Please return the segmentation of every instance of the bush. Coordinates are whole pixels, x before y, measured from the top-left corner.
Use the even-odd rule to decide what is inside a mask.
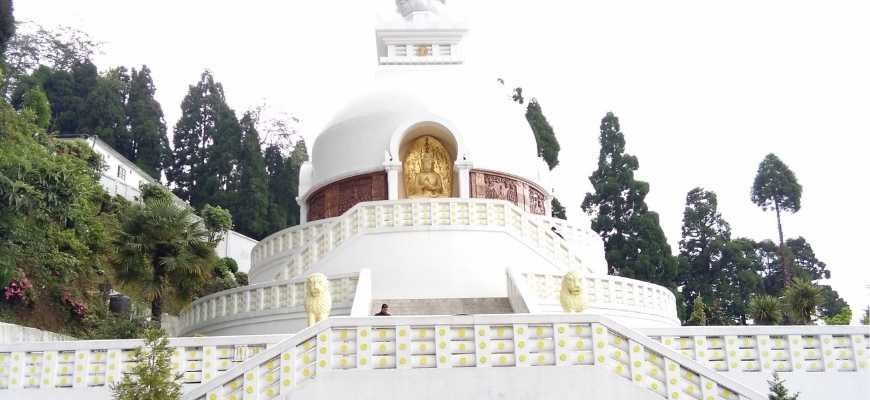
[[[114,400],[181,400],[182,393],[180,381],[183,374],[172,374],[171,359],[173,351],[168,345],[168,340],[161,329],[150,328],[144,332],[145,344],[134,350],[133,357],[134,366],[123,378],[120,383],[111,385]]]

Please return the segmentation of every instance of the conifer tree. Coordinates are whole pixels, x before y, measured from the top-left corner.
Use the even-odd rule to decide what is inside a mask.
[[[800,210],[802,189],[793,172],[775,155],[771,153],[760,163],[753,185],[751,194],[752,202],[766,210],[773,208],[776,212],[780,254],[783,270],[783,281],[784,286],[792,281],[792,266],[786,253],[781,220],[781,212],[796,212]]]
[[[269,210],[269,202],[266,171],[263,155],[260,146],[260,139],[252,115],[248,112],[243,117],[240,123],[242,131],[242,146],[239,161],[240,187],[236,217],[238,232],[259,240],[268,233],[267,214]]]
[[[13,4],[12,0],[0,0],[0,60],[5,52],[7,43],[15,33],[15,22],[13,14]]]
[[[555,196],[551,202],[552,210],[552,217],[561,219],[565,220],[567,219],[565,206],[564,207]]]
[[[688,321],[688,325],[699,326],[705,326],[707,319],[703,298],[699,296],[694,299],[693,303],[692,312],[690,316]]]
[[[168,340],[160,329],[150,328],[145,331],[143,346],[137,347],[132,354],[133,367],[123,375],[121,382],[111,385],[114,400],[179,400],[182,396],[182,382],[183,374],[172,372],[172,356],[174,351],[169,345]]]
[[[222,85],[215,81],[210,71],[204,71],[197,85],[190,85],[188,93],[182,103],[182,114],[174,129],[173,144],[173,163],[167,174],[169,181],[175,185],[175,193],[181,198],[197,208],[207,203],[217,204],[234,211],[235,193],[238,189],[238,172],[236,167],[241,144],[241,129],[233,111],[227,105]]]
[[[88,90],[81,93],[83,102],[77,113],[76,133],[82,133],[96,135],[111,146],[127,159],[133,160],[135,155],[131,141],[127,132],[125,108],[127,79],[116,75],[115,79],[98,76],[95,84],[83,90]]]
[[[775,371],[773,375],[773,380],[769,381],[768,382],[770,390],[770,394],[768,396],[768,400],[797,400],[800,394],[790,395],[788,389],[784,386],[785,381],[780,378],[778,374]]]
[[[589,178],[595,193],[587,193],[582,206],[583,210],[592,216],[592,229],[602,237],[609,273],[660,284],[669,287],[675,287],[677,265],[660,225],[657,214],[648,210],[645,197],[649,190],[648,184],[634,179],[634,171],[638,169],[637,157],[625,153],[625,140],[617,117],[610,112],[602,119],[600,139],[601,147],[597,169]]]
[[[290,180],[290,194],[287,214],[288,216],[288,226],[293,226],[297,225],[301,222],[300,207],[296,199],[298,195],[299,183],[299,175],[302,164],[308,160],[307,146],[303,138],[296,142],[288,160],[285,164],[285,168],[287,168],[287,174]]]
[[[702,296],[709,299],[717,297],[715,284],[720,281],[721,268],[717,263],[722,260],[722,254],[725,246],[730,239],[730,227],[717,210],[717,198],[715,193],[699,188],[695,188],[687,193],[682,228],[682,238],[679,244],[680,285],[684,296],[690,298],[697,296]]]
[[[129,98],[126,106],[127,122],[129,127],[135,155],[131,159],[141,168],[154,178],[160,181],[162,169],[169,166],[171,155],[166,131],[166,127],[161,106],[154,98],[156,90],[148,67],[144,65],[138,72],[135,68],[131,71],[129,90]]]
[[[537,99],[533,98],[528,103],[525,116],[534,134],[536,140],[538,155],[544,158],[548,166],[551,170],[558,165],[558,156],[560,149],[559,143],[551,126],[543,114],[541,107]]]
[[[267,147],[264,154],[265,169],[267,174],[269,204],[267,214],[267,232],[276,232],[286,227],[288,223],[288,214],[290,202],[295,202],[295,198],[289,198],[291,181],[290,172],[285,166],[285,159],[281,151],[280,146],[273,144]]]

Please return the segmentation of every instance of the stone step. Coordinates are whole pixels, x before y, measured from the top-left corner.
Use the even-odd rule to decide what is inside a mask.
[[[371,315],[379,312],[382,304],[387,304],[391,315],[445,315],[468,314],[509,314],[514,312],[507,297],[499,297],[497,298],[444,298],[422,299],[373,299],[371,307]]]

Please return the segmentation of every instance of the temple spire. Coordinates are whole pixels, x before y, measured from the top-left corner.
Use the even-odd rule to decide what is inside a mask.
[[[464,26],[453,21],[449,16],[446,9],[445,0],[396,0],[396,10],[401,17],[382,23],[376,31],[379,65],[435,65],[462,64],[461,41],[467,31]]]

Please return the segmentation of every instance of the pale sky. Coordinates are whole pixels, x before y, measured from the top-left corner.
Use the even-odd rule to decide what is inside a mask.
[[[870,4],[865,0],[847,1],[759,0],[705,1],[559,1],[449,0],[450,12],[468,20],[471,31],[466,52],[480,71],[524,87],[528,97],[537,97],[561,144],[560,165],[554,171],[554,191],[575,219],[597,161],[599,122],[608,110],[619,115],[629,152],[640,159],[639,177],[652,185],[647,202],[659,215],[670,244],[677,251],[686,192],[698,185],[718,193],[720,210],[736,236],[776,239],[775,215],[763,212],[750,202],[750,187],[762,156],[773,151],[793,169],[804,189],[801,212],[783,218],[786,237],[805,236],[834,275],[829,283],[849,302],[856,317],[870,302],[870,262],[865,249],[870,218],[864,208],[870,197],[867,181],[870,117]],[[100,69],[146,64],[151,68],[170,131],[178,118],[180,100],[205,67],[213,71],[238,114],[264,100],[275,109],[302,118],[300,130],[309,143],[337,109],[370,78],[376,65],[374,31],[377,14],[386,15],[394,9],[393,0],[286,0],[282,1],[156,0],[16,0],[16,19],[32,20],[46,26],[69,25],[85,30],[106,45],[95,61]]]

